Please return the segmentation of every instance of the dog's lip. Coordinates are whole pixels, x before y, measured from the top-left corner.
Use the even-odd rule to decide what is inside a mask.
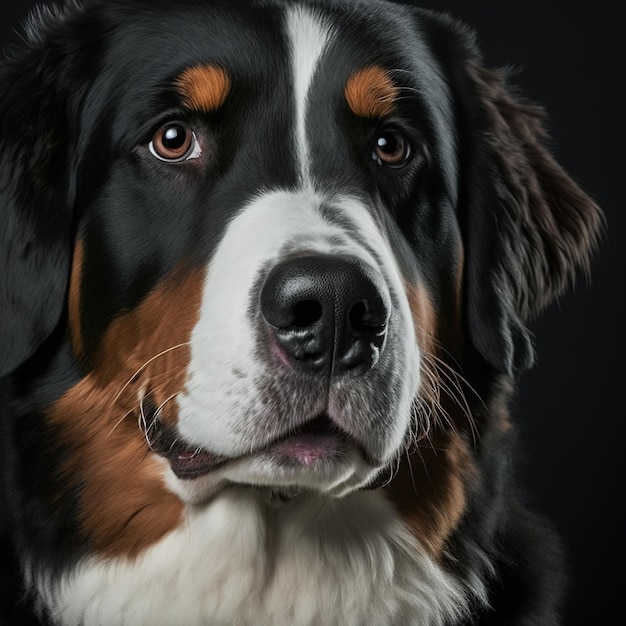
[[[327,414],[323,414],[268,445],[260,452],[286,461],[305,466],[310,466],[323,459],[328,459],[336,456],[349,447],[351,442],[349,437],[336,427]],[[356,447],[356,442],[352,443]]]
[[[174,474],[181,480],[191,480],[215,471],[227,463],[245,458],[263,455],[285,462],[305,467],[309,467],[322,460],[332,459],[351,447],[358,447],[357,443],[335,426],[327,414],[322,414],[255,451],[239,457],[225,457],[197,447],[187,446],[179,441],[168,446],[163,446],[159,449],[153,447],[154,451],[168,461]]]
[[[193,446],[181,440],[173,428],[159,421],[154,421],[149,432],[150,449],[156,454],[167,460],[174,474],[179,478],[185,480],[194,479],[213,471],[231,459],[212,453],[198,446]]]
[[[186,480],[191,480],[212,472],[230,460],[230,459],[216,455],[201,449],[183,449],[176,451],[172,451],[162,454],[168,461],[173,472],[179,479]]]

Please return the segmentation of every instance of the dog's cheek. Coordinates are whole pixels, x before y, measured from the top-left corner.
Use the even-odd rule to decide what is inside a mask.
[[[449,397],[449,383],[441,378],[455,376],[451,372],[445,373],[447,366],[443,363],[442,344],[454,352],[458,349],[459,336],[445,331],[450,325],[443,324],[435,304],[436,299],[423,281],[405,282],[405,291],[411,312],[421,359],[421,381],[415,405],[421,407],[416,413],[417,419],[411,426],[412,439],[399,462],[397,472],[385,491],[407,526],[435,559],[440,556],[448,539],[460,522],[466,507],[466,481],[476,474],[469,448],[463,435],[458,433],[451,420],[458,421],[454,409],[458,402]],[[454,319],[458,319],[461,284],[459,279],[458,289],[451,299],[454,303],[449,313]],[[447,410],[449,415],[442,419],[441,413]]]
[[[143,413],[142,399],[149,393],[152,406],[161,407],[160,419],[174,425],[177,419],[176,395],[186,386],[190,356],[190,337],[198,317],[205,271],[184,269],[176,271],[164,281],[134,310],[119,317],[112,322],[99,343],[98,355],[89,373],[46,411],[47,423],[64,460],[53,479],[54,484],[75,490],[79,500],[78,525],[84,540],[96,551],[107,556],[134,556],[179,525],[182,514],[182,502],[165,487],[166,464],[149,451],[149,417]],[[70,287],[70,325],[74,350],[80,343],[79,322],[80,318],[79,293],[73,293]],[[59,493],[49,495],[51,503],[63,501]],[[80,267],[79,252],[75,257],[75,267]],[[77,279],[73,284],[74,291],[81,289]]]
[[[59,492],[50,494],[53,508],[63,506],[65,502],[60,490],[76,493],[78,498],[76,517],[79,537],[95,552],[103,556],[112,557],[122,556],[133,557],[178,526],[182,517],[182,503],[166,488],[163,476],[164,466],[155,456],[148,453],[145,440],[138,428],[133,405],[116,401],[116,411],[107,411],[107,406],[111,401],[111,389],[99,389],[91,378],[85,378],[48,411],[47,419],[56,440],[65,455],[65,460],[55,472],[54,483],[59,486]],[[64,511],[57,511],[59,518]]]
[[[177,421],[175,396],[183,390],[188,380],[192,348],[191,343],[192,333],[199,319],[206,270],[181,267],[170,274],[158,287],[154,289],[137,309],[116,319],[109,327],[101,343],[102,358],[95,370],[96,377],[105,384],[119,377],[119,371],[125,371],[141,385],[141,394],[149,394],[152,404],[160,409],[160,419],[172,425]]]
[[[435,299],[423,282],[405,283],[405,291],[412,317],[416,340],[420,351],[420,376],[421,380],[416,402],[435,406],[440,400],[441,387],[440,383],[441,369],[441,323],[434,303]],[[423,431],[430,430],[430,426],[422,421],[414,426],[418,428],[417,436],[419,440]]]
[[[436,433],[426,441],[417,445],[401,459],[397,473],[385,491],[397,510],[402,519],[411,532],[428,551],[433,558],[438,559],[442,556],[447,541],[458,526],[466,510],[467,498],[467,483],[477,473],[467,444],[460,434],[452,433]]]
[[[437,334],[438,333],[436,311],[433,303],[433,299],[425,286],[420,282],[406,283],[405,288],[406,295],[412,315],[412,319],[419,348],[423,355],[428,355],[433,354],[436,348]]]
[[[84,347],[82,333],[80,309],[81,287],[83,267],[83,259],[84,249],[82,241],[79,240],[75,245],[71,269],[68,297],[68,326],[69,338],[73,353],[76,358],[81,362],[84,352]]]

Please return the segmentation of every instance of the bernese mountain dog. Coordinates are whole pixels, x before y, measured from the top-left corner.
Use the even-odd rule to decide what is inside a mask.
[[[24,49],[8,53],[0,69],[0,372],[6,388],[2,424],[16,566],[15,612],[29,610],[41,623],[65,626],[331,625],[557,625],[563,576],[558,538],[523,502],[511,471],[516,428],[507,408],[520,373],[533,365],[534,351],[527,323],[587,268],[603,220],[597,206],[564,172],[548,151],[543,111],[511,90],[505,72],[485,67],[471,31],[447,16],[380,0],[73,0],[30,16]]]

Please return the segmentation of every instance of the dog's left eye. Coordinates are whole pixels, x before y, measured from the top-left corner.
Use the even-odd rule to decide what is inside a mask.
[[[374,145],[371,157],[378,165],[399,168],[406,164],[410,159],[412,152],[410,143],[402,133],[396,130],[388,129],[379,133]]]
[[[190,127],[183,123],[179,122],[173,122],[163,126],[157,131],[149,145],[150,152],[159,160],[171,163],[176,163],[199,158],[202,152],[195,133]]]

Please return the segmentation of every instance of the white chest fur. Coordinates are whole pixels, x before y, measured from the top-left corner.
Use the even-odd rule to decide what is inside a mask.
[[[280,510],[269,508],[257,491],[242,488],[224,490],[209,505],[188,510],[187,522],[133,561],[84,562],[55,589],[41,579],[37,589],[59,624],[94,626],[135,625],[189,626],[213,624],[289,625],[319,625],[402,624],[436,625],[465,612],[468,590],[429,558],[403,526],[380,492],[358,492],[336,502],[300,496]]]

